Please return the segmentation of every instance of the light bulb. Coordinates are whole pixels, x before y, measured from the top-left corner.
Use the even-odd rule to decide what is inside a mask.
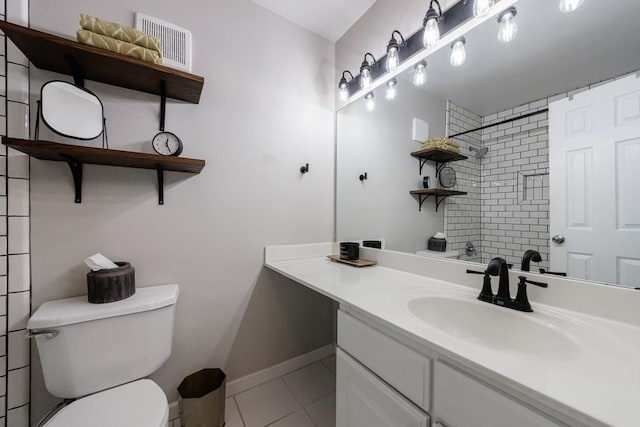
[[[435,45],[440,39],[440,33],[438,25],[438,19],[434,17],[435,18],[430,18],[426,20],[426,21],[423,39],[423,43],[426,48],[429,48]]]
[[[490,9],[494,4],[494,0],[475,0],[474,7],[474,16],[479,17],[485,16],[489,11]]]
[[[362,89],[366,89],[368,87],[372,84],[371,71],[367,68],[363,68],[365,69],[361,70],[360,83]]]
[[[374,110],[375,108],[375,103],[374,96],[373,92],[369,92],[365,97],[366,103],[366,109],[370,112]]]
[[[390,101],[395,99],[397,95],[397,80],[394,78],[386,83],[385,98]]]
[[[572,12],[574,11],[581,6],[584,2],[584,0],[560,0],[559,6],[559,10],[564,13]]]
[[[498,36],[499,41],[504,43],[508,43],[514,39],[517,35],[518,31],[518,27],[516,22],[515,17],[517,13],[516,9],[513,7],[504,12],[498,17],[498,21],[500,25]]]
[[[422,61],[415,66],[415,70],[413,80],[414,85],[420,87],[418,86],[423,86],[426,82],[427,77],[426,74],[426,62]]]
[[[462,38],[455,41],[451,47],[452,49],[450,59],[450,64],[455,67],[462,66],[466,61],[466,51],[465,47],[466,39]]]
[[[341,83],[339,86],[339,98],[341,102],[346,102],[349,96],[349,94],[348,85],[345,83]]]
[[[398,48],[396,47],[391,47],[388,49],[386,67],[387,71],[392,71],[396,69],[399,65],[400,63],[398,52]]]

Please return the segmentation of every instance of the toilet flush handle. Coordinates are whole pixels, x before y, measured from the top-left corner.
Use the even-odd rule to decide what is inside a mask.
[[[26,338],[31,339],[42,337],[46,339],[52,339],[56,337],[59,333],[59,331],[55,330],[42,330],[38,331],[30,331],[26,336]]]

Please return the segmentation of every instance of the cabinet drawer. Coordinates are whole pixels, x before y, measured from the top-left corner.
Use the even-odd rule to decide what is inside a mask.
[[[557,427],[562,425],[544,416],[522,403],[515,400],[463,373],[447,365],[436,361],[434,369],[434,399],[433,408],[434,422],[438,422],[447,427],[464,427],[468,426],[481,427],[510,426],[527,427]]]
[[[338,346],[354,357],[418,406],[426,411],[430,411],[430,390],[431,360],[347,314],[342,311],[338,311]]]
[[[336,356],[337,380],[336,413],[336,427],[429,427],[429,417],[405,399],[397,392],[339,349],[337,349]]]

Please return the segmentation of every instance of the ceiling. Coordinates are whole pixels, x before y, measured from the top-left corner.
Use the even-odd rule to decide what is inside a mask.
[[[377,0],[256,0],[251,0],[256,4],[325,38],[332,42],[336,42],[370,8]]]

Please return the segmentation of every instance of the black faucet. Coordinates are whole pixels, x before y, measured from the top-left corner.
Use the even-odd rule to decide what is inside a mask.
[[[526,285],[529,284],[535,285],[543,288],[547,288],[549,284],[529,280],[524,276],[519,276],[519,280],[517,296],[510,305],[509,308],[521,311],[528,312],[534,312],[528,300]]]
[[[549,271],[543,268],[540,268],[539,270],[540,274],[546,274],[559,276],[566,277],[568,273],[564,272],[555,272]]]
[[[499,281],[498,292],[495,297],[495,303],[499,305],[504,305],[511,301],[509,285],[509,264],[507,264],[506,260],[498,257],[499,258],[493,258],[489,263],[486,272],[492,276],[499,276]]]
[[[549,286],[545,283],[537,282],[529,280],[524,276],[519,276],[520,281],[518,287],[518,291],[515,299],[511,299],[509,288],[509,270],[512,265],[507,263],[503,258],[493,258],[489,263],[488,268],[483,272],[467,270],[467,274],[479,274],[484,275],[483,287],[478,297],[479,300],[512,309],[525,312],[531,312],[533,311],[528,300],[526,285],[531,284],[545,288]],[[492,294],[491,280],[491,276],[500,276],[498,295]]]
[[[481,272],[476,271],[467,269],[466,274],[477,274],[484,275],[483,286],[481,291],[478,297],[479,300],[491,303],[494,303],[494,295],[492,291],[491,278],[487,271]]]
[[[533,261],[537,263],[541,262],[542,260],[540,253],[534,250],[527,250],[524,254],[522,260],[521,267],[521,271],[524,271],[529,272],[530,270],[530,262]]]

